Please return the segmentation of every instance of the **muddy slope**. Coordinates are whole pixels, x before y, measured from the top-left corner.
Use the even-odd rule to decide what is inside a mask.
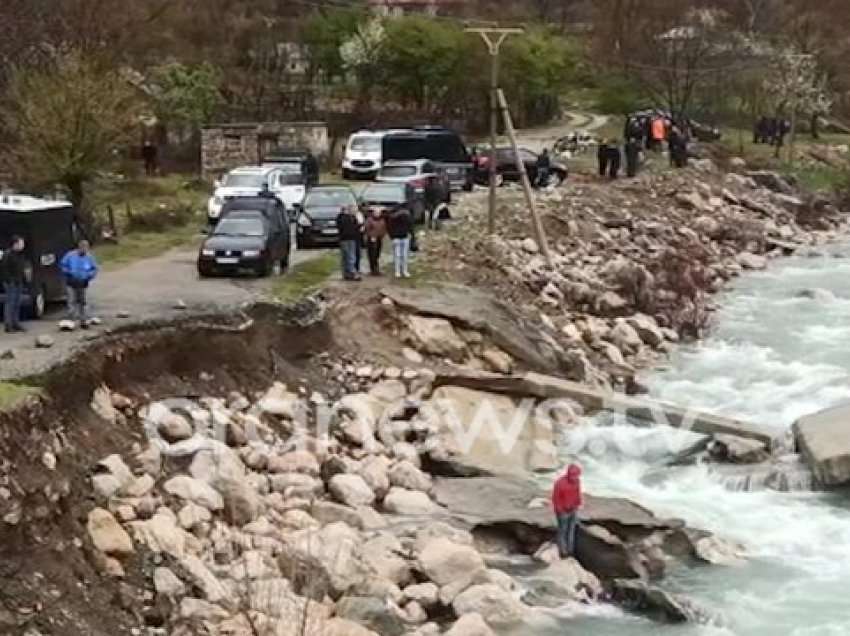
[[[139,626],[143,599],[137,597],[138,580],[155,565],[139,557],[127,564],[125,584],[100,575],[92,552],[84,544],[86,512],[93,506],[89,477],[91,468],[100,459],[112,453],[127,453],[143,434],[130,425],[107,425],[88,408],[93,390],[102,383],[132,398],[154,399],[169,396],[226,395],[229,390],[265,387],[271,380],[321,382],[321,377],[311,375],[308,364],[313,355],[333,348],[330,330],[318,305],[310,302],[291,308],[257,305],[244,315],[198,317],[168,324],[149,325],[114,335],[97,343],[34,381],[45,389],[43,399],[34,399],[11,412],[0,413],[0,634],[20,634],[33,627],[43,634],[85,634],[91,636],[114,636]]]

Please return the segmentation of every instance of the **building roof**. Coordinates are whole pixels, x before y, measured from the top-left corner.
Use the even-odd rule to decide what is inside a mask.
[[[0,211],[13,212],[24,212],[45,211],[60,210],[69,208],[72,204],[67,201],[62,201],[43,199],[26,195],[10,194],[0,195]]]

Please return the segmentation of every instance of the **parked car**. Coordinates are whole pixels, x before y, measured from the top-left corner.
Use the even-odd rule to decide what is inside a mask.
[[[303,175],[297,165],[292,164],[284,165],[273,164],[260,166],[248,166],[237,168],[231,171],[220,181],[216,181],[214,195],[208,200],[208,223],[213,226],[218,222],[225,204],[232,199],[257,197],[269,191],[290,211],[303,201],[306,191]]]
[[[291,248],[289,220],[283,204],[274,197],[256,197],[231,200],[224,205],[221,217],[210,235],[203,243],[199,251],[197,266],[200,277],[222,274],[234,274],[247,269],[258,276],[268,276],[279,266],[284,271],[289,265]]]
[[[334,246],[339,244],[339,231],[337,227],[336,220],[343,207],[348,206],[357,207],[358,200],[353,190],[348,185],[321,185],[310,190],[298,212],[296,223],[296,245],[298,249],[302,249],[317,246]]]
[[[377,207],[388,210],[401,206],[406,206],[410,211],[415,223],[424,223],[426,219],[426,210],[423,196],[410,184],[403,181],[397,182],[380,182],[371,184],[364,189],[360,196],[361,206],[366,209]]]
[[[445,169],[436,165],[432,161],[419,159],[411,161],[400,161],[394,160],[385,162],[380,171],[377,178],[377,182],[392,182],[407,183],[413,186],[417,193],[426,198],[426,193],[429,188],[435,188],[438,193],[438,202],[451,203],[451,184]]]
[[[472,160],[460,136],[452,130],[439,126],[421,126],[414,129],[390,131],[382,138],[382,157],[384,162],[395,160],[407,161],[425,159],[429,160],[436,166],[445,170],[453,190],[470,190],[472,186]]]
[[[344,179],[364,178],[373,179],[382,165],[383,158],[382,151],[382,140],[386,131],[359,131],[354,133],[349,138],[344,153],[342,164],[342,175]]]
[[[1,195],[0,200],[0,258],[9,247],[13,236],[21,236],[25,242],[24,252],[29,264],[26,274],[26,282],[22,307],[30,318],[42,318],[49,303],[65,301],[66,285],[59,266],[62,256],[75,247],[77,235],[74,210],[69,202],[48,200],[22,195]],[[4,301],[2,286],[0,286],[0,302]]]
[[[512,147],[497,147],[496,156],[497,186],[507,181],[520,182],[520,174],[515,153]],[[481,149],[476,159],[475,182],[480,185],[489,185],[490,149]],[[537,183],[537,166],[538,154],[526,148],[520,148],[519,153],[529,178],[532,184]],[[557,186],[568,178],[568,167],[554,156],[550,156],[550,178]]]
[[[277,149],[265,155],[263,162],[263,166],[273,166],[281,168],[286,176],[294,182],[294,175],[300,175],[299,183],[308,188],[318,185],[320,176],[319,161],[311,151],[297,149],[293,150]]]

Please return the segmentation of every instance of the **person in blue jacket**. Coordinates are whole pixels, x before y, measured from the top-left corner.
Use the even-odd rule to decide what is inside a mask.
[[[89,324],[89,318],[87,312],[87,292],[89,285],[94,279],[98,272],[98,267],[94,257],[91,253],[88,241],[80,240],[77,248],[66,253],[61,260],[60,267],[65,279],[68,290],[68,306],[69,316],[71,320],[79,321],[81,328],[86,329]]]

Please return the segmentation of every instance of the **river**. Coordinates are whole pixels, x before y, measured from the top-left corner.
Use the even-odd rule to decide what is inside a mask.
[[[596,495],[625,496],[664,516],[674,516],[745,545],[749,557],[743,565],[675,569],[661,585],[666,589],[685,594],[721,617],[721,624],[672,626],[663,630],[672,636],[844,636],[850,633],[850,497],[845,493],[754,491],[733,491],[718,471],[705,465],[662,469],[659,462],[692,440],[688,434],[661,428],[648,429],[625,426],[588,426],[579,458],[585,469],[585,488]],[[786,434],[798,416],[850,400],[850,261],[839,248],[831,248],[825,256],[816,258],[795,257],[773,263],[769,270],[742,277],[718,299],[720,308],[712,335],[697,345],[679,347],[667,366],[644,376],[653,396],[675,403],[752,421],[775,428],[778,434]],[[567,620],[553,632],[535,630],[535,634],[594,634],[598,636],[648,636],[659,632],[658,626],[643,619],[593,607],[585,615]],[[803,290],[818,290],[813,297],[800,297]]]

